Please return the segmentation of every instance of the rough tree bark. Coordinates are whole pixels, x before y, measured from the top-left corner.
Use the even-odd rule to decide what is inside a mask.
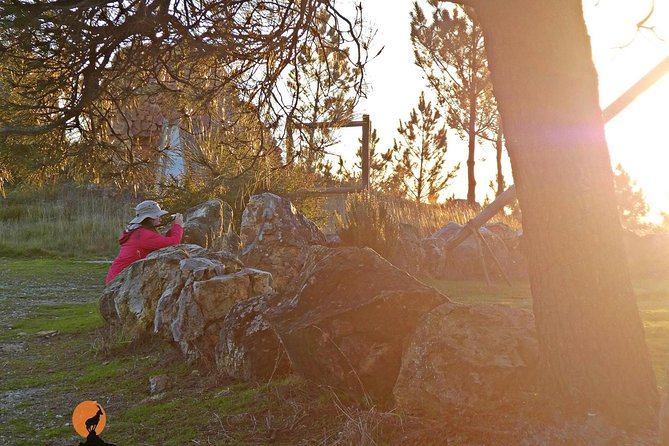
[[[506,188],[502,168],[502,163],[503,141],[503,130],[500,119],[498,124],[498,128],[496,141],[495,145],[496,151],[496,170],[497,172],[496,177],[497,181],[496,190],[496,197],[502,194]]]
[[[625,424],[655,423],[658,403],[657,389],[623,249],[621,228],[616,211],[611,167],[598,98],[598,83],[580,0],[466,0],[461,2],[474,7],[483,30],[494,89],[502,119],[518,197],[523,216],[523,228],[527,243],[531,288],[546,389],[574,407],[606,414]]]
[[[475,196],[476,182],[474,169],[475,165],[476,130],[477,106],[477,94],[478,92],[473,89],[470,95],[469,112],[468,137],[468,157],[467,161],[468,177],[468,187],[467,200],[468,204],[473,205],[476,203]]]

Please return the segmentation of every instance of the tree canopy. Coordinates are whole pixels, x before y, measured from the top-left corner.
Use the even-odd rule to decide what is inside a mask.
[[[367,60],[368,41],[363,34],[362,8],[358,6],[349,18],[339,10],[335,2],[275,0],[228,1],[212,0],[104,0],[53,0],[44,2],[18,1],[0,4],[0,145],[5,153],[36,149],[26,142],[25,136],[60,134],[73,145],[68,155],[99,156],[101,164],[112,162],[111,152],[127,166],[139,164],[132,149],[133,139],[114,130],[114,120],[127,119],[128,112],[148,97],[160,96],[166,108],[182,116],[205,115],[214,99],[232,90],[238,92],[239,99],[254,106],[259,119],[272,131],[279,130],[296,106],[298,100],[282,87],[288,67],[296,65],[304,49],[326,47],[328,52],[337,52],[356,68],[354,80],[350,84],[356,93],[361,93],[364,84],[362,68]],[[335,48],[320,33],[324,19],[339,39]],[[0,161],[4,166],[12,160],[4,156]]]
[[[475,201],[476,180],[474,172],[476,139],[496,140],[496,134],[501,132],[484,45],[483,34],[476,20],[476,13],[469,7],[434,5],[429,22],[424,10],[414,1],[414,8],[411,14],[411,39],[416,64],[421,68],[443,111],[449,126],[468,141],[468,156],[467,163],[468,185],[467,200],[472,205]]]
[[[405,121],[400,121],[398,129],[401,140],[394,140],[393,151],[396,156],[392,182],[396,183],[407,197],[419,203],[425,201],[436,203],[438,195],[454,177],[459,167],[459,163],[451,170],[444,174],[444,166],[446,159],[447,146],[446,129],[439,111],[433,109],[432,104],[425,100],[424,92],[420,93],[418,105],[410,113],[409,119]]]

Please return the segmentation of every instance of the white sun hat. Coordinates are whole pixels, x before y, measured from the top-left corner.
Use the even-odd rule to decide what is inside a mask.
[[[149,218],[158,218],[169,213],[166,211],[161,209],[157,202],[151,200],[147,200],[138,204],[135,208],[136,215],[134,219],[129,222],[132,225],[141,223],[144,219]]]

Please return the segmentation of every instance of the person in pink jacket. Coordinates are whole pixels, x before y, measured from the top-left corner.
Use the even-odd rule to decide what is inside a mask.
[[[176,214],[173,222],[172,229],[165,235],[160,234],[157,229],[161,224],[161,217],[169,212],[161,209],[155,201],[147,200],[138,204],[135,208],[136,214],[135,218],[131,220],[119,239],[120,251],[111,266],[106,277],[106,284],[110,283],[121,271],[134,262],[144,258],[153,251],[180,243],[183,235],[183,218],[182,214]]]

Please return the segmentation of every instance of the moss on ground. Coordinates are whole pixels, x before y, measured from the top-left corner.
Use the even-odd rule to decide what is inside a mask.
[[[83,304],[67,304],[45,305],[39,306],[30,318],[19,321],[11,327],[13,332],[22,335],[34,335],[41,332],[56,331],[60,334],[74,333],[91,330],[97,328],[102,327],[103,321],[99,311],[97,303],[87,303]],[[2,337],[12,336],[12,333],[5,333]]]

